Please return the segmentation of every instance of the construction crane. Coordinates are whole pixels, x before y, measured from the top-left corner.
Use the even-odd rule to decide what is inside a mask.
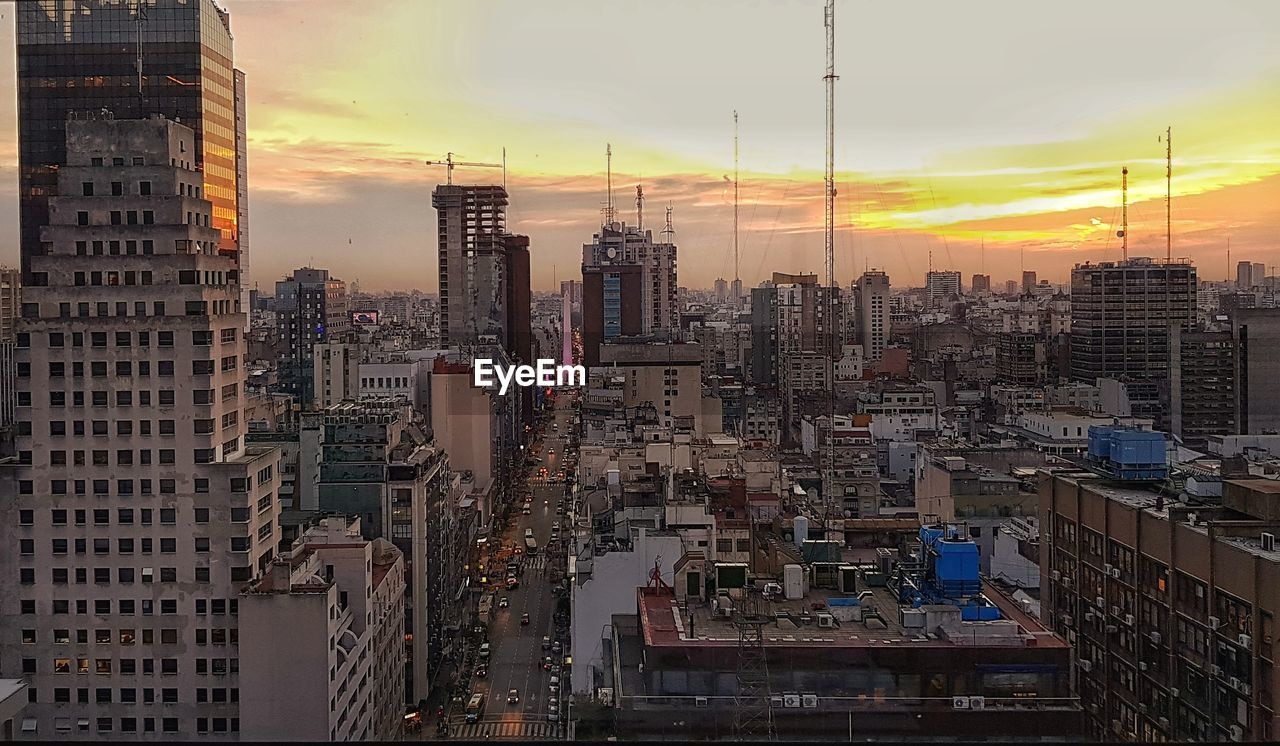
[[[426,165],[433,166],[442,165],[446,166],[447,176],[447,185],[452,185],[452,178],[454,167],[459,166],[485,168],[499,168],[503,169],[503,187],[505,188],[506,179],[505,148],[504,149],[504,162],[501,164],[474,162],[455,161],[453,157],[455,153],[449,152],[445,160],[441,161],[425,161]]]

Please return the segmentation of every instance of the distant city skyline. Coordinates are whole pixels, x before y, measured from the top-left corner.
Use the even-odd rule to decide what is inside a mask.
[[[773,271],[822,272],[822,8],[816,1],[734,7],[657,1],[636,9],[582,2],[546,7],[506,2],[476,5],[380,0],[352,7],[332,2],[228,0],[238,65],[247,73],[250,207],[254,238],[250,283],[264,292],[295,267],[320,266],[367,291],[436,288],[436,245],[430,195],[445,171],[422,163],[451,151],[468,160],[498,162],[507,148],[508,229],[529,235],[534,290],[555,289],[559,280],[580,278],[581,248],[601,222],[605,142],[613,145],[614,196],[621,218],[633,223],[635,186],[644,183],[646,228],[660,229],[667,204],[673,203],[681,286],[709,288],[717,277],[732,279],[732,111],[742,115],[742,280],[753,286]],[[1174,131],[1174,255],[1193,258],[1204,280],[1232,279],[1240,259],[1280,265],[1280,186],[1280,54],[1280,5],[1263,2],[1184,4],[1086,2],[1057,7],[995,2],[975,9],[941,4],[920,7],[837,3],[837,278],[845,286],[868,266],[886,269],[895,287],[921,286],[928,268],[989,273],[997,286],[1026,267],[1054,283],[1065,282],[1074,262],[1118,259],[1120,166],[1130,168],[1130,254],[1164,257],[1164,128]],[[17,197],[14,57],[0,55],[0,263],[17,265]],[[586,58],[594,37],[628,28],[637,43],[607,58]],[[500,183],[498,169],[457,169],[456,183]],[[0,44],[13,46],[13,7],[0,6]]]

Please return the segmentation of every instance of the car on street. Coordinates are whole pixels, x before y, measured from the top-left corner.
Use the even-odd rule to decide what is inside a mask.
[[[556,655],[560,655],[562,647],[561,643],[557,640],[552,644],[551,649],[552,653]]]
[[[525,515],[530,515],[531,513],[531,509],[527,504],[522,510],[522,514]]]
[[[561,666],[557,664],[550,665],[550,673],[557,676],[561,674]]]
[[[551,722],[558,721],[559,715],[558,707],[549,707],[546,719]]]
[[[486,678],[488,671],[487,666],[480,666],[475,670],[475,675],[480,678]]]
[[[511,689],[508,694],[507,699],[508,704],[519,704],[519,695],[517,689]]]
[[[490,657],[491,648],[490,643],[486,642],[480,646],[479,651],[479,656],[480,660],[486,660]]]
[[[526,538],[533,538],[534,534],[533,529],[530,527],[525,529],[524,536]]]
[[[543,669],[548,670],[552,669],[554,665],[553,660],[550,656],[546,656],[543,661]]]
[[[513,575],[509,575],[506,579],[505,583],[508,590],[513,590],[519,587],[519,582],[517,578]]]
[[[555,454],[555,449],[553,448],[549,448],[547,452],[548,456],[554,456]]]
[[[527,613],[523,613],[520,620],[520,625],[530,625],[530,615]]]
[[[552,675],[549,680],[549,688],[551,692],[558,692],[560,681],[559,677]]]
[[[509,608],[509,597],[504,596],[499,599],[499,608]]]
[[[551,640],[549,636],[543,636],[542,641],[542,649],[546,650],[551,648]],[[487,648],[487,642],[485,646]]]

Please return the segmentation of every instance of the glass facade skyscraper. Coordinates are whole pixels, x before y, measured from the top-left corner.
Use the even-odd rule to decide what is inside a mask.
[[[212,0],[34,0],[17,4],[17,43],[21,266],[27,280],[31,256],[41,254],[40,228],[48,223],[48,199],[56,194],[58,168],[66,163],[65,122],[81,114],[109,112],[117,119],[141,118],[158,113],[194,129],[196,141],[195,165],[204,176],[204,196],[213,204],[212,225],[220,232],[219,247],[223,253],[239,253],[235,86],[229,15]]]

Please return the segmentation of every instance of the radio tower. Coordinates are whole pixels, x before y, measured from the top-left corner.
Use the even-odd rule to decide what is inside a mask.
[[[1122,257],[1126,262],[1128,258],[1128,236],[1129,232],[1128,228],[1127,205],[1127,179],[1128,171],[1127,166],[1122,168],[1122,228],[1119,234],[1122,239]]]
[[[738,114],[736,109],[733,114],[734,122],[734,194],[733,227],[734,269],[735,286],[740,288],[741,284],[739,268],[739,148],[738,125]]]
[[[734,614],[734,623],[739,632],[737,676],[737,690],[735,696],[735,736],[737,740],[774,740],[775,736],[771,702],[767,660],[762,628],[773,620],[759,611],[755,588],[747,587],[742,602],[742,607]]]
[[[826,54],[827,64],[824,79],[826,87],[826,148],[825,171],[825,259],[826,285],[830,288],[835,286],[834,271],[834,199],[835,195],[834,174],[834,83],[836,79],[834,60],[834,0],[827,0],[824,21],[826,33]],[[830,337],[834,340],[834,329]]]

